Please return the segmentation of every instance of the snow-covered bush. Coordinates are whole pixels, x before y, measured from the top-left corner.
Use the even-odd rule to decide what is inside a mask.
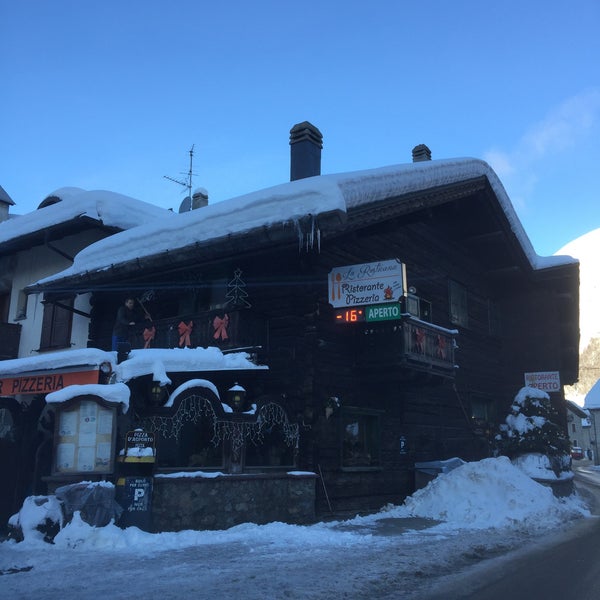
[[[18,541],[34,539],[51,542],[62,526],[64,519],[61,504],[54,495],[48,496],[30,496],[26,498],[19,512],[11,516],[8,522],[11,537]]]
[[[34,539],[40,539],[52,543],[55,537],[76,515],[78,519],[94,527],[103,527],[119,519],[123,509],[115,500],[115,485],[105,481],[96,482],[84,481],[56,488],[55,495],[26,497],[19,512],[10,517],[8,524],[10,537],[18,541]]]
[[[500,426],[500,433],[497,437],[499,452],[513,459],[531,453],[538,453],[548,457],[553,471],[558,478],[560,472],[570,470],[570,446],[567,434],[556,424],[558,414],[552,406],[549,396],[546,392],[533,387],[524,387],[518,392],[511,406],[511,411],[505,420],[505,424]]]

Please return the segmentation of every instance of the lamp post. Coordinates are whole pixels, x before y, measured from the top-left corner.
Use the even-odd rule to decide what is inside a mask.
[[[597,466],[600,464],[599,458],[598,444],[597,421],[595,412],[600,411],[600,408],[588,408],[591,418],[594,437],[593,441],[594,451],[593,449],[594,455],[594,465]]]
[[[235,412],[243,412],[245,407],[246,391],[243,387],[236,383],[235,385],[231,387],[228,391],[228,402]]]

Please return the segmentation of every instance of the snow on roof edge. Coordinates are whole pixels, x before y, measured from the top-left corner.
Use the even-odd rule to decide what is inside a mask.
[[[485,176],[489,182],[504,213],[532,268],[538,270],[579,262],[571,257],[565,256],[542,257],[536,253],[498,176],[484,160],[472,158],[455,158],[395,165],[368,170],[312,177],[282,184],[219,202],[197,210],[179,214],[173,213],[173,218],[166,224],[160,220],[138,226],[95,243],[82,250],[70,268],[40,280],[35,285],[41,285],[104,270],[114,265],[124,264],[135,258],[152,256],[167,251],[181,250],[191,244],[181,231],[194,227],[195,239],[205,242],[225,236],[245,233],[253,228],[294,221],[306,215],[318,216],[335,210],[346,212],[352,208],[413,192]],[[170,231],[171,235],[161,241],[160,236]],[[111,263],[115,256],[120,256],[119,262]],[[145,248],[149,239],[154,241]]]
[[[97,221],[104,225],[126,230],[144,223],[163,219],[175,214],[168,210],[143,201],[119,193],[106,190],[84,190],[80,188],[63,187],[47,195],[46,199],[53,196],[60,197],[61,201],[30,212],[23,215],[15,215],[10,221],[10,227],[5,225],[6,221],[0,223],[0,244],[11,241],[25,235],[32,234],[50,227],[60,225],[82,217],[86,217]]]

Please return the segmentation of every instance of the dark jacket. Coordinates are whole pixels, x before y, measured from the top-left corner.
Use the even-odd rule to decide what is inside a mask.
[[[115,323],[113,329],[113,336],[117,336],[123,338],[127,338],[129,333],[130,322],[136,322],[136,317],[134,311],[128,308],[124,304],[118,309]]]

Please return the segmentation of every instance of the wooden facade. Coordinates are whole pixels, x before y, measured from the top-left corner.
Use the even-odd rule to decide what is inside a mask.
[[[114,313],[127,292],[146,297],[143,304],[153,319],[138,326],[131,344],[141,348],[147,341],[143,331],[155,328],[150,347],[219,346],[224,352],[244,348],[270,369],[249,386],[248,403],[275,398],[298,431],[298,445],[292,463],[288,459],[280,466],[318,473],[316,513],[373,510],[389,502],[398,503],[415,490],[414,463],[459,457],[465,460],[478,460],[491,454],[494,430],[505,417],[516,392],[523,386],[523,372],[557,370],[564,385],[576,381],[578,333],[578,267],[576,263],[534,270],[486,177],[479,177],[386,199],[376,205],[364,203],[348,209],[345,221],[328,230],[324,226],[319,244],[300,245],[292,232],[286,237],[263,229],[232,237],[223,243],[173,252],[168,258],[150,256],[124,268],[46,286],[46,291],[93,291],[89,345],[108,350]],[[328,297],[328,277],[333,268],[394,259],[405,264],[409,294],[402,299],[400,318],[388,321],[339,323]],[[562,408],[563,394],[554,394],[553,401]],[[178,328],[191,325],[187,340]],[[169,466],[191,468],[189,464]]]

